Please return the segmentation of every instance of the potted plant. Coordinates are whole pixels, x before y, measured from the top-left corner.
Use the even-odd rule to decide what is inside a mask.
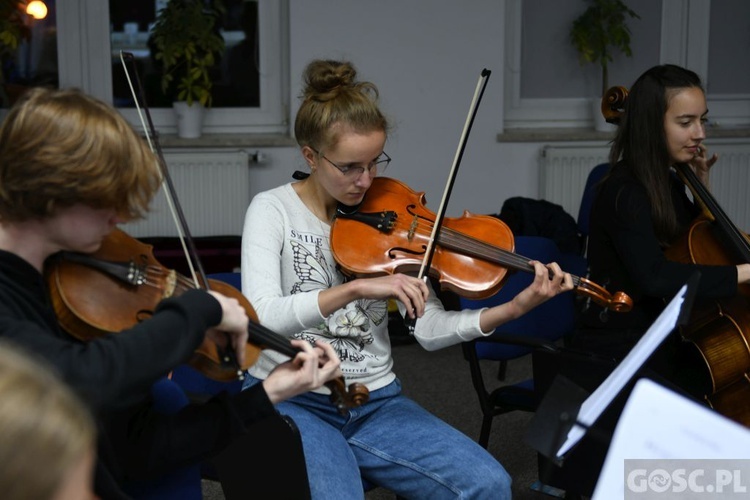
[[[184,108],[192,108],[202,114],[203,109],[211,107],[213,82],[211,72],[225,48],[225,42],[218,29],[218,22],[225,10],[221,0],[169,0],[164,8],[159,11],[151,35],[155,60],[161,68],[161,85],[163,93],[173,96],[176,106],[178,117],[178,128],[185,112]],[[200,135],[200,131],[186,134],[194,137]]]
[[[590,0],[591,4],[579,17],[575,19],[570,31],[570,41],[579,54],[579,61],[582,65],[588,63],[598,64],[601,68],[601,95],[595,98],[594,113],[595,124],[601,115],[600,108],[601,97],[608,91],[608,64],[614,60],[614,51],[618,51],[629,57],[633,56],[630,46],[630,31],[626,22],[628,17],[640,19],[639,15],[631,9],[620,0]]]

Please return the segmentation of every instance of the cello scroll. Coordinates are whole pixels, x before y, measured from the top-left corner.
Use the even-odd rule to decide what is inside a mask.
[[[613,124],[619,124],[624,107],[628,94],[628,89],[622,86],[616,86],[608,89],[603,96],[601,103],[601,111],[606,121]]]

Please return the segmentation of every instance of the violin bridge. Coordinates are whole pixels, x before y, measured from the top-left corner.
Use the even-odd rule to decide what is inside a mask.
[[[413,219],[408,232],[408,241],[412,241],[416,232],[419,221],[418,215],[414,215]]]
[[[176,287],[177,279],[177,275],[175,270],[169,270],[169,272],[167,273],[164,285],[164,298],[168,298],[172,296]]]

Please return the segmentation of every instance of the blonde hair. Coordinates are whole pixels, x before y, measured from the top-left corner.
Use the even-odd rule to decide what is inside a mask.
[[[125,220],[141,218],[148,212],[150,202],[160,185],[161,177],[157,158],[145,142],[113,107],[76,89],[57,90],[34,88],[25,93],[11,109],[0,127],[0,221],[20,221],[50,217],[59,209],[82,203],[95,208],[114,208]]]
[[[351,63],[328,60],[313,60],[306,68],[303,75],[304,85],[301,105],[295,120],[295,137],[301,147],[308,146],[317,150],[323,150],[336,144],[341,133],[349,130],[359,133],[365,133],[378,130],[388,133],[389,125],[387,119],[378,107],[378,91],[374,83],[357,81],[357,71]]]
[[[96,433],[93,418],[81,401],[56,375],[46,363],[5,340],[0,340],[0,462],[0,491],[4,500],[51,500],[74,465],[94,450]]]

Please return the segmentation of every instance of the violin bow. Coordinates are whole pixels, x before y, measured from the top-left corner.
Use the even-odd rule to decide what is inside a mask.
[[[445,188],[436,217],[421,266],[417,277],[426,281],[436,247],[435,243],[438,239],[447,206],[458,171],[458,167],[463,155],[468,137],[472,127],[476,114],[487,84],[491,71],[485,68],[481,71],[469,109],[465,123]],[[416,319],[407,317],[404,322],[410,334],[414,333]]]
[[[120,57],[123,68],[145,136],[151,150],[157,155],[166,200],[170,208],[178,233],[178,238],[185,254],[195,287],[210,290],[210,286],[204,269],[200,260],[192,237],[167,166],[145,98],[145,92],[134,64],[134,55],[129,52],[120,51]],[[217,345],[218,351],[224,361],[238,367],[235,354],[230,344],[228,342],[226,347],[222,349]],[[138,90],[137,93],[126,62],[133,64],[134,69],[133,73]]]

